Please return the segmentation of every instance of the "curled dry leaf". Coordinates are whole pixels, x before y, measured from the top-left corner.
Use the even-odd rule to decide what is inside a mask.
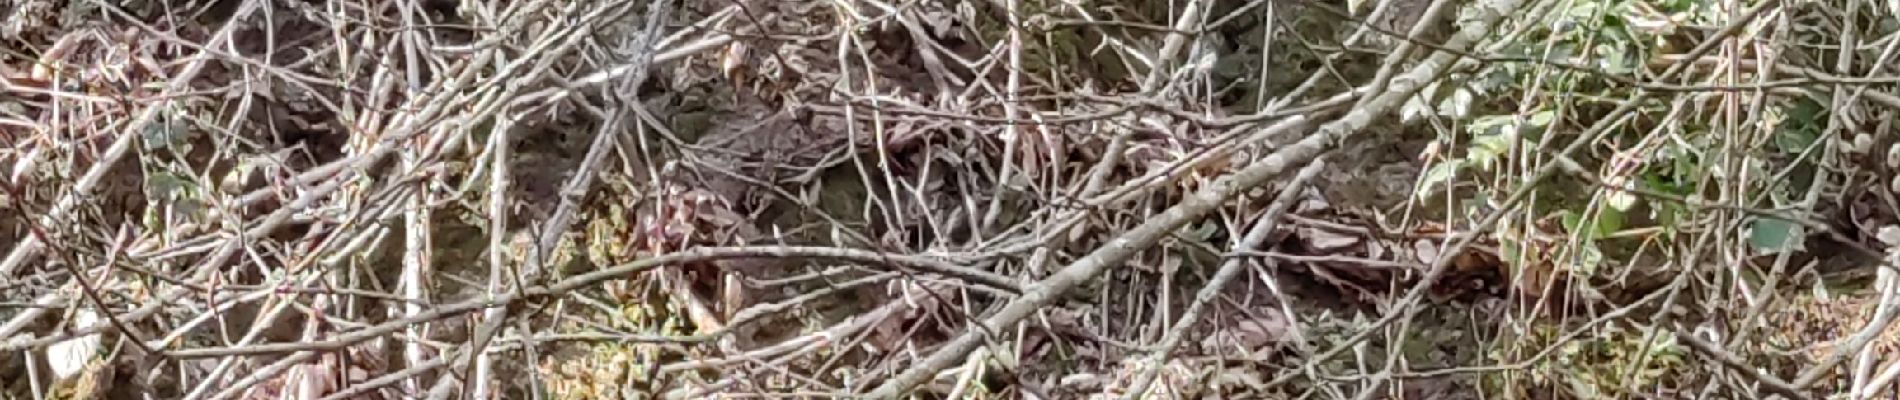
[[[1435,261],[1439,255],[1439,250],[1434,242],[1428,239],[1419,239],[1413,242],[1413,248],[1416,258],[1422,263],[1430,263]]]
[[[106,399],[116,382],[116,369],[112,362],[105,360],[99,360],[89,364],[74,382],[68,398],[73,399]]]
[[[867,341],[872,349],[879,353],[894,351],[901,347],[906,338],[904,332],[906,320],[899,318],[888,318],[871,325],[872,332]]]
[[[1258,315],[1221,328],[1200,343],[1202,351],[1209,354],[1217,354],[1235,351],[1248,352],[1268,350],[1291,339],[1293,321],[1276,309],[1267,308],[1260,311]]]
[[[1190,399],[1199,398],[1199,392],[1207,386],[1201,382],[1209,371],[1197,369],[1187,362],[1179,359],[1172,359],[1166,364],[1159,367],[1159,373],[1155,381],[1147,387],[1146,392],[1140,394],[1137,398],[1148,399]],[[1117,398],[1131,388],[1135,377],[1149,368],[1157,368],[1145,357],[1134,357],[1122,362],[1119,369],[1100,395],[1089,397],[1093,399],[1110,399]]]
[[[727,78],[733,81],[735,85],[742,86],[746,75],[750,73],[746,68],[749,49],[744,41],[734,41],[727,46],[721,65],[721,71]]]
[[[63,380],[72,378],[83,372],[88,364],[95,360],[102,344],[101,335],[92,334],[55,343],[45,349],[47,360],[57,378]],[[74,330],[85,329],[98,324],[100,320],[97,314],[90,310],[83,309],[76,311],[71,322]]]
[[[340,353],[328,353],[310,361],[292,367],[279,376],[267,380],[252,388],[243,398],[254,400],[276,400],[287,399],[310,400],[322,398],[378,377],[388,368],[380,363],[383,355],[363,347],[350,349],[347,357]],[[351,398],[360,399],[381,399],[394,397],[388,390],[363,393]]]
[[[1304,194],[1298,204],[1294,209],[1295,213],[1302,215],[1331,210],[1335,208],[1333,204],[1324,197],[1319,191],[1310,189],[1303,192]]]
[[[1308,249],[1316,253],[1329,253],[1347,249],[1362,242],[1362,238],[1356,236],[1344,234],[1325,229],[1320,229],[1309,227],[1300,227],[1299,235]]]

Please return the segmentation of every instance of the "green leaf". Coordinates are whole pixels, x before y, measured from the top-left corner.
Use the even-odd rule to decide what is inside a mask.
[[[1586,242],[1592,241],[1623,229],[1626,218],[1624,212],[1601,206],[1593,218],[1585,219],[1583,214],[1567,210],[1562,212],[1561,221],[1566,231]]]
[[[173,110],[168,108],[160,110],[157,117],[141,129],[141,142],[143,147],[148,150],[156,150],[187,145],[189,141],[189,128]]]
[[[1482,170],[1489,170],[1494,164],[1495,160],[1502,158],[1509,150],[1511,141],[1517,136],[1507,128],[1505,133],[1495,134],[1475,135],[1469,148],[1466,160]]]
[[[1518,241],[1510,239],[1507,237],[1500,237],[1500,252],[1506,262],[1510,262],[1514,263],[1518,260],[1522,259],[1523,253],[1520,245]],[[1498,231],[1505,231],[1501,229]]]
[[[1464,118],[1470,114],[1471,104],[1475,100],[1475,96],[1468,88],[1460,87],[1453,90],[1439,105],[1437,110],[1439,115],[1454,118]]]
[[[1480,135],[1499,134],[1496,130],[1500,130],[1504,127],[1514,123],[1515,115],[1489,115],[1475,118],[1467,125],[1467,131],[1474,135]]]
[[[1767,254],[1777,254],[1789,251],[1797,250],[1800,235],[1799,226],[1790,221],[1772,218],[1761,218],[1753,221],[1750,227],[1750,244]]]
[[[171,200],[189,198],[195,198],[196,183],[178,175],[166,172],[156,172],[149,175],[146,182],[148,196],[158,199]]]
[[[1792,154],[1802,152],[1818,140],[1818,131],[1811,129],[1787,129],[1780,134],[1775,136],[1775,142],[1777,149],[1784,153]]]
[[[1599,55],[1598,59],[1600,68],[1607,72],[1614,74],[1626,74],[1634,72],[1634,64],[1631,59],[1631,57],[1622,46],[1616,46],[1605,45],[1597,47]]]
[[[1605,207],[1599,209],[1598,215],[1596,219],[1595,228],[1596,237],[1605,237],[1620,231],[1624,228],[1626,213],[1613,207]]]
[[[1545,109],[1532,114],[1527,121],[1531,126],[1542,127],[1547,126],[1555,119],[1555,112],[1552,110]]]
[[[1569,271],[1576,275],[1585,276],[1595,275],[1604,258],[1603,254],[1594,241],[1586,241],[1574,248],[1575,253],[1568,255],[1564,261]]]
[[[1461,163],[1453,161],[1438,163],[1428,170],[1424,178],[1417,187],[1414,194],[1415,197],[1421,199],[1427,198],[1430,193],[1441,183],[1448,184],[1456,175]]]

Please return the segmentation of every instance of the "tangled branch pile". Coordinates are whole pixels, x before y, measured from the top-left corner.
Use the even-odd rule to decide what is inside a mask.
[[[6,396],[24,398],[695,398],[748,395],[992,398],[1509,398],[1874,396],[1893,391],[1900,360],[1889,326],[1899,312],[1888,247],[1900,244],[1900,142],[1894,141],[1896,10],[1870,2],[1692,2],[1637,0],[1420,0],[944,1],[574,1],[24,0],[2,6],[0,84],[0,372]]]

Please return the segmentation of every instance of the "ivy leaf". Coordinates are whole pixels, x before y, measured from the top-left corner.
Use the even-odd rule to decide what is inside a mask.
[[[1474,118],[1467,126],[1467,131],[1474,135],[1479,135],[1498,134],[1500,130],[1514,123],[1515,115],[1491,115]]]
[[[1571,256],[1570,262],[1566,263],[1570,272],[1575,275],[1584,276],[1592,276],[1596,274],[1599,266],[1603,263],[1604,257],[1603,253],[1594,241],[1587,241],[1577,248],[1577,253]]]
[[[1527,121],[1531,126],[1538,127],[1544,127],[1549,125],[1555,118],[1555,113],[1553,110],[1543,109],[1530,115]]]
[[[1810,100],[1799,101],[1793,108],[1787,110],[1777,125],[1779,132],[1773,136],[1776,147],[1783,153],[1801,153],[1817,141],[1824,124],[1826,117],[1820,103]]]
[[[1626,220],[1624,212],[1614,207],[1606,207],[1600,209],[1597,217],[1595,226],[1596,230],[1596,237],[1606,237],[1617,232],[1623,230]],[[1617,192],[1626,194],[1626,192]]]
[[[1454,118],[1464,118],[1470,114],[1471,104],[1475,100],[1475,96],[1468,88],[1460,87],[1453,90],[1451,94],[1441,101],[1438,107],[1438,115]]]
[[[1509,149],[1511,140],[1516,136],[1510,129],[1506,129],[1507,132],[1501,134],[1479,135],[1473,137],[1466,159],[1481,169],[1488,170],[1495,164],[1495,160],[1502,158]]]
[[[1568,232],[1586,241],[1592,241],[1619,231],[1623,228],[1625,220],[1625,214],[1612,208],[1600,208],[1593,218],[1585,219],[1583,214],[1565,210],[1562,215],[1561,222]]]
[[[170,108],[159,110],[158,117],[143,127],[140,133],[141,143],[146,150],[157,150],[189,145],[190,135],[189,126]]]
[[[1792,222],[1787,220],[1771,218],[1762,218],[1754,220],[1750,227],[1750,244],[1766,254],[1777,254],[1790,251],[1798,250],[1800,233],[1800,227]]]
[[[172,200],[195,198],[196,183],[179,175],[166,172],[154,172],[146,179],[146,192],[148,196],[159,199]]]
[[[1427,198],[1441,183],[1448,184],[1457,173],[1461,163],[1455,162],[1445,162],[1437,164],[1427,171],[1425,176],[1415,191],[1414,196],[1419,199]]]

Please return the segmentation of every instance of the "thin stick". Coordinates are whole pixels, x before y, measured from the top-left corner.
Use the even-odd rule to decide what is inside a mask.
[[[639,273],[666,266],[722,260],[747,259],[828,259],[924,270],[926,265],[942,266],[945,262],[919,256],[879,253],[874,251],[827,247],[764,246],[760,247],[700,247],[651,257],[614,267],[574,276],[552,284],[532,286],[490,298],[484,295],[439,307],[415,316],[387,322],[344,333],[325,340],[294,343],[276,343],[252,346],[162,351],[161,356],[186,359],[243,355],[260,355],[307,351],[325,352],[341,350],[351,345],[403,330],[407,325],[445,319],[484,309],[503,307],[525,300],[557,297],[578,289],[612,280],[629,279]],[[11,345],[2,351],[19,349]]]
[[[1229,258],[1197,294],[1193,303],[1177,320],[1174,325],[1154,347],[1141,373],[1129,386],[1122,399],[1133,400],[1145,394],[1185,334],[1200,318],[1206,307],[1230,281],[1237,277],[1248,263],[1243,259]],[[1297,200],[1309,181],[1325,168],[1326,164],[1322,158],[1313,162],[1304,168],[1281,190],[1265,212],[1260,215],[1254,225],[1235,245],[1233,251],[1238,252],[1252,251],[1266,240],[1276,229],[1279,218]],[[1294,315],[1286,315],[1293,323],[1297,323]]]
[[[1713,359],[1729,369],[1737,372],[1759,383],[1770,392],[1792,399],[1803,400],[1811,398],[1804,393],[1796,385],[1765,373],[1749,362],[1692,333],[1677,329],[1676,336],[1680,341],[1692,349]]]
[[[40,217],[41,225],[55,225],[82,202],[90,198],[93,190],[106,175],[111,170],[131,151],[141,132],[159,116],[162,111],[168,109],[169,99],[153,104],[148,104],[136,118],[126,125],[113,143],[72,187],[71,191],[62,196],[48,212]],[[29,236],[21,240],[0,263],[0,276],[12,276],[15,270],[38,255],[44,246],[37,238]],[[171,98],[170,94],[189,91],[191,83],[212,58],[205,50],[201,50],[185,68],[176,76],[169,78],[162,98]],[[236,22],[247,18],[260,7],[261,1],[252,0],[244,2],[226,25],[212,39],[204,48],[220,47],[231,38],[237,27],[244,24]],[[15,171],[15,175],[21,175],[24,171]]]
[[[490,177],[488,192],[488,225],[489,243],[488,253],[489,273],[485,288],[488,296],[497,296],[505,291],[504,277],[511,254],[532,249],[520,249],[511,252],[510,241],[513,237],[508,228],[508,213],[512,204],[509,194],[512,176],[512,148],[514,144],[510,135],[517,115],[507,115],[498,119],[494,126],[489,145]],[[471,397],[478,399],[490,399],[492,367],[492,357],[478,348],[474,357]],[[505,308],[492,308],[484,311],[483,324],[497,323],[508,317]]]
[[[1376,119],[1386,114],[1456,61],[1456,55],[1437,53],[1403,76],[1393,79],[1387,91],[1378,94],[1379,99],[1354,109],[1337,121],[1322,126],[1319,131],[1262,159],[1234,174],[1222,177],[1160,214],[1118,237],[1040,282],[1029,287],[1030,292],[1006,305],[982,324],[961,335],[902,373],[885,382],[870,393],[873,398],[896,398],[959,361],[991,333],[1008,329],[1077,286],[1153,245],[1168,234],[1220,206],[1247,188],[1257,187],[1294,165],[1303,164],[1362,131]],[[1507,0],[1497,3],[1475,24],[1454,39],[1452,47],[1467,46],[1517,7],[1519,2]],[[1304,116],[1293,116],[1288,121],[1306,121]]]
[[[1528,198],[1533,189],[1563,168],[1561,163],[1554,162],[1543,165],[1499,206],[1471,229],[1448,240],[1451,244],[1445,247],[1424,277],[1408,290],[1395,309],[1363,330],[1308,360],[1308,365],[1326,361],[1336,357],[1390,325],[1401,320],[1408,322],[1418,313],[1417,305],[1431,288],[1450,270],[1452,255],[1460,254],[1479,239],[1479,234],[1496,225],[1509,211]],[[1557,153],[1561,157],[1569,157],[1611,130],[1649,99],[1655,93],[1639,92],[1587,129],[1580,138]],[[1780,0],[1770,0],[1750,12],[1749,17],[1732,23],[1718,35],[1704,42],[1688,54],[1697,57],[1710,51],[1719,45],[1721,39],[1739,33],[1747,24],[1741,23],[1759,16],[1776,7]],[[1658,76],[1657,81],[1665,81],[1686,70],[1690,62],[1682,62]],[[1487,20],[1515,10],[1519,3],[1513,1],[1505,4],[1496,4],[1499,8],[1486,15]],[[1286,373],[1267,383],[1270,387],[1285,383],[1294,377],[1295,373]],[[1375,384],[1382,384],[1387,374],[1380,374],[1374,377]],[[1468,40],[1466,31],[1461,31],[1454,41]],[[1436,59],[1448,53],[1441,52],[1432,56]],[[1448,44],[1451,48],[1461,48],[1465,46]]]

